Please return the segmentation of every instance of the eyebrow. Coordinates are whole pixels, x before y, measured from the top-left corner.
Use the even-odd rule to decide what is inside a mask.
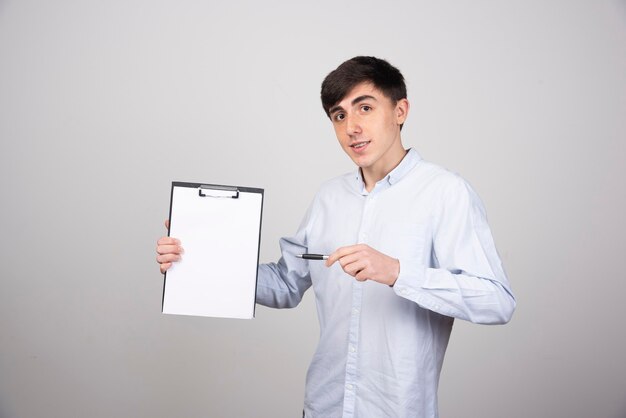
[[[368,100],[372,100],[377,101],[377,100],[374,96],[368,95],[362,95],[352,100],[351,105],[353,106],[363,101]],[[341,106],[337,105],[335,106],[334,106],[329,110],[329,114],[333,114],[335,112],[343,109]]]
[[[352,107],[353,106],[363,101],[368,100],[372,100],[377,101],[377,100],[374,96],[368,95],[363,95],[354,99],[351,103]]]

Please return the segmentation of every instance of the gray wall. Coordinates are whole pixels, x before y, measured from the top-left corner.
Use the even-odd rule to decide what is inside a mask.
[[[626,6],[624,1],[322,1],[302,3],[284,0],[264,2],[150,1],[0,1],[0,268],[0,417],[296,417],[301,410],[304,376],[319,334],[312,293],[298,309],[281,311],[259,307],[254,321],[168,316],[160,314],[162,279],[154,259],[155,240],[165,232],[171,180],[213,182],[266,188],[261,260],[277,260],[279,237],[293,233],[320,182],[354,168],[340,149],[318,101],[319,86],[324,76],[343,60],[359,54],[378,55],[397,65],[407,77],[412,109],[402,136],[426,158],[461,173],[477,189],[488,209],[490,224],[520,305],[510,325],[480,326],[457,321],[445,363],[440,388],[441,417],[569,417],[617,418],[626,416],[626,302],[626,279],[623,266],[626,201]]]

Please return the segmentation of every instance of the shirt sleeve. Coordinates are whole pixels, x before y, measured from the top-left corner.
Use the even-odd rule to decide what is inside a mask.
[[[275,308],[293,308],[299,304],[304,293],[312,284],[308,264],[301,259],[297,258],[296,254],[307,253],[307,233],[313,211],[313,204],[307,212],[294,237],[281,238],[279,242],[282,255],[278,263],[259,264],[256,297],[256,302],[264,306]]]
[[[482,202],[474,191],[464,180],[455,176],[452,184],[442,192],[441,206],[433,223],[431,264],[427,265],[421,260],[408,259],[400,260],[400,273],[393,289],[400,296],[413,301],[425,308],[444,315],[483,324],[503,324],[510,320],[516,305],[515,297],[512,292],[495,247]]]

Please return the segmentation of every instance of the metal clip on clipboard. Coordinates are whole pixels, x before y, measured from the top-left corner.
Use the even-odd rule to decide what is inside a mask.
[[[225,186],[209,185],[200,185],[198,188],[199,196],[202,197],[225,198],[231,198],[235,199],[239,198],[239,189],[236,187]]]

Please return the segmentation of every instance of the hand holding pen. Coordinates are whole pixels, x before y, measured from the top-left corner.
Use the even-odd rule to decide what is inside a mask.
[[[359,281],[371,280],[391,286],[393,286],[399,275],[400,269],[399,260],[382,253],[364,244],[358,244],[356,245],[342,247],[338,249],[330,255],[314,254],[298,254],[296,257],[309,260],[326,260],[325,266],[329,267],[338,261],[343,271]]]

